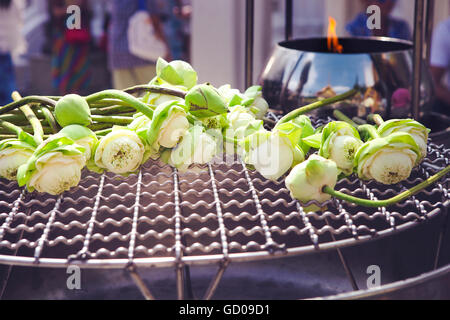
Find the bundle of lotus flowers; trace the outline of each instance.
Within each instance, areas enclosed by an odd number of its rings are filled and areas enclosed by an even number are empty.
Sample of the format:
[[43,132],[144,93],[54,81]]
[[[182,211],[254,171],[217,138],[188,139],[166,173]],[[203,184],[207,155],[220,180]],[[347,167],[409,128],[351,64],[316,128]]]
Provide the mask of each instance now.
[[370,117],[377,125],[358,126],[343,115],[339,115],[341,121],[332,122],[322,128],[314,128],[310,119],[305,115],[310,111],[348,98],[355,94],[355,90],[299,108],[280,119],[271,130],[265,129],[264,124],[269,107],[262,95],[261,87],[254,86],[242,92],[227,85],[216,88],[209,84],[198,84],[197,74],[190,64],[182,61],[168,62],[159,58],[156,77],[147,85],[136,86],[125,90],[106,90],[84,97],[72,94],[61,97],[35,96],[21,98],[16,92],[13,96],[14,102],[0,108],[0,177],[17,181],[20,186],[27,186],[29,191],[45,192],[54,195],[60,194],[78,185],[84,168],[99,173],[106,171],[125,176],[134,173],[149,159],[158,159],[182,171],[194,164],[206,164],[222,153],[236,152],[250,168],[254,168],[267,179],[278,180],[283,178],[293,197],[305,203],[311,200],[324,201],[332,196],[363,205],[376,206],[393,204],[421,190],[448,173],[448,167],[406,193],[381,203],[352,197],[333,190],[339,178],[356,173],[360,179],[372,179],[385,184],[393,184],[406,179],[426,155],[429,129],[411,119],[383,121],[379,116]]

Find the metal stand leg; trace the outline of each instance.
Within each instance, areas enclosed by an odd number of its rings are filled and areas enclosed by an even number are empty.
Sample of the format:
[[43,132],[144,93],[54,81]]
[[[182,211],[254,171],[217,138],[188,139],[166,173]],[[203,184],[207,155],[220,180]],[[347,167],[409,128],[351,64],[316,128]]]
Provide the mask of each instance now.
[[146,300],[156,300],[155,298],[148,288],[143,280],[140,276],[137,271],[137,269],[134,265],[130,265],[127,269],[127,270],[137,286],[142,294]]
[[[338,247],[336,250],[339,256],[341,262],[354,291],[360,290],[357,284],[353,274],[350,267],[349,266],[347,261],[341,250]],[[336,240],[335,236],[331,233],[332,240],[335,242],[336,242]],[[328,220],[329,219],[325,219],[327,225],[331,226]]]
[[245,84],[246,88],[250,87],[253,83],[253,70],[254,36],[254,0],[246,0],[246,41],[245,64]]
[[216,291],[219,284],[229,264],[229,261],[225,260],[220,264],[219,269],[216,275],[212,281],[204,297],[204,300],[211,300],[211,299]]
[[446,233],[449,220],[448,212],[448,208],[446,206],[445,209],[445,213],[443,218],[442,227],[439,235],[435,257],[435,258],[433,267],[435,271],[438,268],[443,240]]

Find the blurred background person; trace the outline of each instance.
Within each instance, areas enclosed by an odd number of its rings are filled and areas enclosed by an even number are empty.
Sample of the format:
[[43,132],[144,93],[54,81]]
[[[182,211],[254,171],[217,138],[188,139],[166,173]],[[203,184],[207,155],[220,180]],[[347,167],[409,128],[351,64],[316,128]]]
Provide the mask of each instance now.
[[407,40],[411,40],[411,32],[408,24],[406,21],[390,16],[396,4],[397,0],[363,0],[365,9],[372,5],[376,5],[380,7],[381,15],[381,28],[370,30],[367,26],[367,22],[368,16],[365,11],[358,14],[357,17],[346,26],[346,30],[353,36],[382,36]]
[[185,19],[186,9],[182,1],[178,0],[154,0],[154,4],[156,5],[157,14],[163,26],[164,34],[167,40],[170,52],[170,58],[173,60],[186,60],[186,50],[184,33],[185,25]]
[[433,36],[431,49],[430,70],[434,81],[435,89],[435,93],[437,100],[435,104],[435,111],[443,113],[450,116],[450,17],[449,17],[438,25],[435,30]]
[[[89,29],[90,23],[90,14],[88,0],[49,0],[50,20],[48,32],[51,40],[51,50],[52,60],[51,64],[53,85],[59,95],[64,95],[70,93],[77,93],[81,94],[88,91],[91,78],[90,65],[90,53],[91,37]],[[67,9],[71,5],[76,5],[80,7],[81,11],[81,29],[68,29],[66,24],[68,16]]]
[[191,0],[176,0],[177,5],[175,6],[174,11],[175,16],[179,19],[181,26],[180,31],[181,35],[182,51],[182,56],[181,60],[190,61],[190,43],[191,39],[190,22],[192,10]]
[[24,12],[24,20],[23,33],[25,37],[27,44],[27,55],[42,54],[46,40],[47,35],[46,32],[46,23],[48,23],[50,16],[48,9],[48,2],[40,0],[26,0]]
[[16,88],[15,74],[14,69],[13,58],[18,56],[25,51],[26,47],[22,34],[23,16],[23,2],[19,0],[0,0],[0,105],[4,105],[12,101],[11,94]]
[[[159,3],[151,0],[110,0],[110,20],[108,36],[108,59],[109,67],[112,73],[113,85],[116,89],[124,89],[139,84],[146,84],[156,75],[156,68],[155,61],[150,61],[142,59],[130,53],[129,49],[128,30],[130,18],[139,10],[139,7],[145,5],[152,19],[147,23],[152,23],[156,37],[165,42],[167,47],[169,47],[165,37],[162,22],[158,15]],[[170,59],[170,56],[166,56],[165,59]]]

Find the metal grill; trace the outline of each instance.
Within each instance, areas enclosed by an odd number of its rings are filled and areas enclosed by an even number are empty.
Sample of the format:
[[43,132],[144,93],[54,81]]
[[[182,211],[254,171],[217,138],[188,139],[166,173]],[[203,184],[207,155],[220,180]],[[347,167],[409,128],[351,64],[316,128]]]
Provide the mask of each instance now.
[[[179,298],[183,297],[183,266],[217,263],[221,266],[205,297],[210,299],[229,262],[257,260],[304,254],[320,250],[338,249],[386,236],[412,227],[443,212],[450,203],[448,191],[450,177],[445,179],[400,204],[388,208],[368,209],[337,200],[328,200],[325,212],[305,212],[297,201],[293,200],[283,182],[273,182],[248,169],[240,159],[233,159],[232,163],[220,162],[198,167],[184,173],[158,162],[147,162],[139,173],[124,179],[108,173],[102,175],[86,172],[80,186],[58,197],[40,194],[30,194],[19,188],[15,182],[0,181],[0,264],[51,267],[65,267],[72,264],[88,268],[128,268],[146,297],[152,298],[135,271],[135,267],[176,267]],[[397,185],[386,187],[374,182],[363,182],[353,176],[339,182],[335,189],[357,196],[373,199],[390,197],[421,182],[449,164],[450,150],[430,142],[428,156],[406,181]],[[316,125],[323,125],[325,120],[315,120]]]

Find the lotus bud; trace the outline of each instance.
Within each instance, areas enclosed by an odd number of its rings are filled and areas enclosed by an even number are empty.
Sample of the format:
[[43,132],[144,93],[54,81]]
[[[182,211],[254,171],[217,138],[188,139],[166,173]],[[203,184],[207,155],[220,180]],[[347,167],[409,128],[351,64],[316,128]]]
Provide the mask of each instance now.
[[218,91],[212,86],[208,84],[202,84],[194,87],[187,93],[185,98],[186,106],[191,114],[200,119],[219,115],[227,113],[228,109],[226,104],[224,100]]
[[114,173],[123,175],[136,171],[143,162],[145,150],[144,145],[136,133],[132,130],[119,128],[117,127],[110,133],[101,139],[95,153],[95,162],[98,167],[102,168]]
[[189,130],[177,147],[173,149],[168,163],[184,172],[191,164],[205,164],[211,161],[217,153],[217,146],[215,140],[208,134],[203,131],[203,127],[197,125],[189,129]]
[[35,147],[25,142],[18,139],[9,139],[0,142],[0,177],[13,181],[16,180],[17,172],[18,168],[29,160],[34,153]]
[[55,116],[58,123],[63,127],[70,126],[68,125],[76,124],[84,126],[88,126],[91,122],[91,112],[88,104],[84,98],[78,95],[74,94],[70,94],[63,97],[57,102],[55,109]]
[[363,180],[368,180],[373,179],[381,183],[388,185],[399,183],[409,177],[413,168],[417,165],[421,155],[419,147],[410,134],[403,132],[396,132],[386,137],[374,139],[362,145],[358,150],[355,156],[355,164],[359,178]]
[[327,186],[334,188],[337,182],[338,174],[338,169],[335,162],[316,155],[311,155],[309,159],[293,168],[285,181],[286,186],[290,192],[292,197],[303,203],[307,203],[314,200],[322,203],[330,199],[331,196],[323,192],[323,188]]
[[91,130],[85,127],[78,125],[71,125],[62,129],[58,134],[66,136],[72,139],[76,144],[81,146],[85,148],[85,153],[86,161],[89,161],[91,158],[94,150],[98,142],[96,134]]
[[86,164],[86,159],[84,154],[85,150],[82,146],[75,144],[73,140],[67,137],[60,135],[54,135],[42,143],[35,151],[31,158],[23,165],[19,167],[17,175],[19,186],[27,185],[28,190],[32,192],[35,190],[53,195],[58,195],[78,185],[81,178],[81,172]]
[[430,130],[420,123],[414,120],[410,119],[393,119],[385,122],[378,127],[378,134],[382,137],[386,137],[395,132],[406,132],[410,134],[420,148],[421,154],[420,161],[427,156],[427,147],[428,137]]
[[156,108],[150,127],[147,133],[147,142],[154,150],[158,151],[161,146],[167,148],[173,148],[178,144],[180,140],[186,133],[189,128],[189,124],[184,106],[175,101],[164,103]]
[[190,64],[186,62],[178,60],[172,61],[170,63],[159,57],[156,68],[158,80],[159,79],[172,85],[183,86],[189,90],[197,84],[197,74]]
[[336,164],[339,170],[341,170],[344,174],[349,175],[353,172],[354,166],[354,158],[357,151],[363,144],[363,143],[357,130],[351,125],[341,121],[336,121],[330,123],[323,128],[322,135],[321,144],[319,152],[319,155],[327,159],[333,160]]
[[247,90],[244,95],[248,98],[246,99],[251,99],[249,104],[244,103],[250,110],[250,111],[254,113],[256,118],[259,119],[263,119],[264,117],[267,113],[269,109],[269,106],[267,102],[263,97],[262,92],[262,87],[260,86],[254,86],[247,89]]

